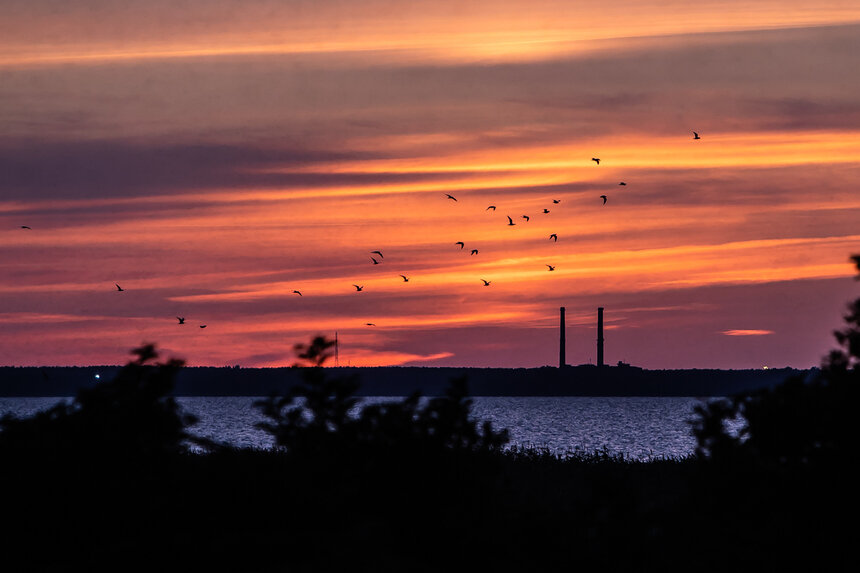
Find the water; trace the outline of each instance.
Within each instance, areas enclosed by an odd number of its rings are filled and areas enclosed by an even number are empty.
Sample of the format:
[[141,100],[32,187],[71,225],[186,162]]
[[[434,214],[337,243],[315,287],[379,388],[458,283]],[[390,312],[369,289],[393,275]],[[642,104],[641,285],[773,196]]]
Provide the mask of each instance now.
[[[696,444],[687,421],[693,418],[693,407],[701,401],[694,398],[668,397],[475,397],[473,401],[472,416],[479,420],[490,420],[495,429],[508,428],[511,438],[510,445],[545,447],[556,453],[603,450],[635,459],[683,456],[693,453]],[[183,397],[176,399],[184,410],[197,416],[200,422],[191,428],[192,433],[241,447],[270,448],[274,443],[268,434],[253,427],[255,423],[264,419],[253,405],[254,397]],[[0,415],[11,413],[17,416],[27,416],[55,405],[61,398],[0,398]],[[362,402],[383,402],[397,399],[396,398],[366,398]]]

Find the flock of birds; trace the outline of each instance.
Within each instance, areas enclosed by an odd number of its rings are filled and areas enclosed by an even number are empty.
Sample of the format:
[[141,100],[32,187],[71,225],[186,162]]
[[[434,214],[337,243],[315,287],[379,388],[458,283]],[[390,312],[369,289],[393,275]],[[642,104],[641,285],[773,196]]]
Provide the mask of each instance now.
[[[381,260],[384,260],[383,252],[376,250],[369,253],[379,257],[371,256],[370,258],[373,265],[379,265]],[[360,292],[364,291],[364,285],[352,284],[356,292]],[[555,232],[549,235],[549,241],[558,242],[558,236]],[[453,243],[462,250],[465,249],[465,244],[462,240]],[[507,214],[508,226],[515,226],[516,224],[511,216]],[[185,325],[185,317],[176,316],[179,325]],[[484,287],[490,287],[491,281],[481,278]],[[457,202],[457,198],[450,194],[445,193],[447,199]],[[603,205],[606,205],[608,199],[607,195],[600,195]],[[496,211],[496,205],[489,205],[484,211]],[[122,288],[119,284],[115,283],[117,292],[125,292],[126,289]],[[699,133],[693,131],[693,140],[701,140]],[[470,249],[470,256],[478,255],[479,249]],[[601,159],[597,157],[590,158],[599,167]],[[555,270],[555,265],[545,264],[550,272]],[[410,278],[400,273],[403,282],[409,282]],[[530,216],[526,215],[521,215],[525,222],[530,222]],[[302,292],[298,290],[293,290],[292,294],[303,296]],[[31,230],[31,226],[21,225],[20,228],[26,230]],[[550,214],[549,209],[543,208],[542,214]],[[560,203],[560,199],[553,199],[552,203],[556,205]],[[207,324],[199,324],[199,329],[205,329]],[[617,184],[620,186],[627,186],[626,182],[622,181]],[[367,322],[365,326],[376,326],[375,323]]]
[[[510,215],[506,215],[508,221],[507,226],[514,226],[517,224]],[[558,236],[556,232],[549,235],[549,241],[558,242]],[[453,244],[462,250],[465,249],[465,243],[462,241],[458,241]],[[480,280],[485,287],[490,287],[493,282],[482,278]],[[445,193],[446,198],[457,203],[457,198],[449,193]],[[602,199],[602,205],[606,205],[608,200],[608,195],[600,195],[599,198]],[[364,291],[364,286],[352,284],[358,293]],[[484,210],[496,212],[496,205],[490,205]],[[693,131],[693,140],[700,140],[701,138],[698,132]],[[590,159],[599,167],[601,159],[594,157]],[[547,270],[550,272],[555,270],[555,265],[546,264]],[[378,255],[380,259],[385,259],[380,251],[373,251],[370,253]],[[375,257],[371,257],[372,264],[377,265],[381,263]],[[471,249],[470,255],[478,255],[479,249]],[[521,215],[525,222],[530,222],[530,216],[526,215]],[[404,282],[408,282],[409,278],[401,274],[400,276]],[[556,205],[560,203],[561,199],[553,199],[552,203]],[[550,210],[543,207],[542,214],[549,214]],[[620,186],[627,186],[626,181],[622,181],[617,184]],[[366,326],[376,326],[374,323],[366,322]],[[302,294],[297,291],[292,291],[298,294]]]

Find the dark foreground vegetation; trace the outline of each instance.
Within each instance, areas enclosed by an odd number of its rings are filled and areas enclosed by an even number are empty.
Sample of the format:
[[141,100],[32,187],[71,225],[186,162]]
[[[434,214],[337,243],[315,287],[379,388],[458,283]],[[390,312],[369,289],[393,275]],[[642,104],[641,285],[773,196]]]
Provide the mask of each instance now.
[[[172,360],[148,368],[158,357],[153,346],[144,346],[114,380],[80,392],[74,400],[27,419],[0,419],[0,445],[3,533],[0,556],[6,571],[129,570],[243,571],[448,571],[470,567],[478,571],[633,570],[739,570],[814,567],[818,570],[848,570],[854,558],[857,487],[853,464],[858,442],[857,408],[860,383],[860,298],[850,306],[846,327],[835,335],[842,348],[826,358],[817,379],[793,378],[776,387],[701,405],[692,427],[699,444],[695,457],[638,462],[598,453],[563,458],[538,450],[505,449],[507,434],[471,420],[465,380],[453,380],[445,396],[419,402],[418,396],[365,408],[358,417],[349,417],[358,387],[354,379],[327,377],[322,367],[331,343],[320,337],[299,349],[305,381],[285,396],[274,396],[258,404],[268,419],[263,425],[280,446],[273,450],[239,450],[193,438],[186,431],[195,419],[180,410],[170,393],[181,362]],[[727,431],[727,421],[738,417],[745,425],[740,435]]]

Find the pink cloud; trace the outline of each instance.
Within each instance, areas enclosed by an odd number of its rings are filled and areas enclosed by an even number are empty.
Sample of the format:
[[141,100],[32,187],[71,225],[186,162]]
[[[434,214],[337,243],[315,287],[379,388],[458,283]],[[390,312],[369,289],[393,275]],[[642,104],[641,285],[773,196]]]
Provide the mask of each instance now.
[[735,329],[729,330],[722,331],[722,334],[729,336],[760,336],[774,334],[774,331],[770,330],[742,329]]

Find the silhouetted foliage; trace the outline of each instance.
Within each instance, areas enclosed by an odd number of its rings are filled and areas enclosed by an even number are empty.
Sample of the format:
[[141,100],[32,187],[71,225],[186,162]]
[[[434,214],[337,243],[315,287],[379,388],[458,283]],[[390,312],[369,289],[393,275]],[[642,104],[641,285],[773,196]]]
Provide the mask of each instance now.
[[272,396],[255,404],[269,420],[256,425],[274,436],[277,444],[292,454],[313,456],[339,454],[356,449],[443,449],[478,451],[500,451],[508,439],[507,431],[495,432],[487,421],[479,429],[475,420],[469,417],[472,402],[469,398],[465,377],[452,380],[445,396],[430,399],[422,407],[420,395],[415,393],[401,401],[367,405],[356,415],[358,381],[353,377],[332,378],[327,376],[322,366],[329,357],[333,342],[318,335],[309,345],[296,345],[295,349],[299,358],[306,362],[302,383],[282,397]]
[[[783,466],[838,461],[855,448],[860,438],[860,429],[855,421],[856,409],[860,399],[860,371],[857,367],[860,362],[860,298],[849,304],[845,328],[833,333],[841,348],[833,350],[824,360],[820,373],[810,379],[794,376],[774,388],[743,393],[726,400],[715,401],[696,407],[697,418],[693,423],[693,430],[698,442],[697,452],[701,457],[722,461],[745,459],[752,462],[761,462]],[[729,431],[730,420],[738,418],[744,425],[737,433]],[[853,256],[853,260],[860,271],[860,256]]]
[[271,422],[259,422],[256,426],[274,435],[277,445],[287,448],[292,454],[310,453],[335,446],[351,422],[349,413],[355,406],[358,400],[353,396],[359,385],[354,377],[331,379],[324,374],[323,365],[331,355],[329,350],[335,343],[321,336],[316,336],[309,345],[297,344],[294,348],[298,357],[308,365],[297,363],[293,367],[303,368],[302,383],[292,388],[286,396],[274,396],[254,403]]
[[694,413],[696,417],[692,422],[692,432],[697,441],[696,454],[702,457],[710,456],[724,458],[732,454],[738,443],[737,437],[731,434],[727,425],[728,421],[736,418],[738,414],[736,404],[732,399],[718,399],[699,404],[694,407]]
[[94,387],[81,389],[72,403],[62,402],[30,418],[20,419],[7,415],[0,419],[0,452],[7,454],[14,452],[27,456],[36,456],[48,454],[92,458],[108,457],[149,458],[185,452],[187,440],[194,439],[185,431],[186,427],[196,422],[196,417],[182,412],[171,394],[175,375],[184,362],[174,359],[151,365],[158,357],[154,344],[147,344],[131,351],[137,357],[126,365],[113,380],[100,383]]

